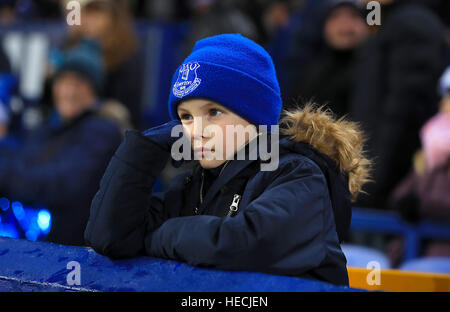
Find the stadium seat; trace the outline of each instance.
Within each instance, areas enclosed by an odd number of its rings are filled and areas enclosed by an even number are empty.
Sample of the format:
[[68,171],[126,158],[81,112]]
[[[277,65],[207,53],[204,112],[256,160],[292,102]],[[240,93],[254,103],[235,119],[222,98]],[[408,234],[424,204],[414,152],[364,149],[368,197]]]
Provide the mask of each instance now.
[[341,248],[347,259],[347,266],[352,267],[367,268],[367,265],[372,261],[378,262],[380,269],[388,269],[392,267],[390,261],[386,255],[380,251],[376,249],[370,248],[363,246],[348,244],[342,244]]
[[450,258],[446,257],[429,257],[425,258],[421,258],[408,261],[401,265],[400,270],[407,271],[415,271],[433,273],[439,273],[450,274]]

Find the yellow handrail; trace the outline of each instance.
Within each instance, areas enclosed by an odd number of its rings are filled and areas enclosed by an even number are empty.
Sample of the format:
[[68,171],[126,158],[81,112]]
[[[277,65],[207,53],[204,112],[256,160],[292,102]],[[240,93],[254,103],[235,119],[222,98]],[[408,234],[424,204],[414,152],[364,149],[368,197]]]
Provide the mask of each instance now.
[[450,292],[450,274],[442,274],[415,272],[405,271],[390,269],[385,269],[377,271],[361,268],[348,267],[348,272],[350,284],[350,287],[363,289],[400,292]]

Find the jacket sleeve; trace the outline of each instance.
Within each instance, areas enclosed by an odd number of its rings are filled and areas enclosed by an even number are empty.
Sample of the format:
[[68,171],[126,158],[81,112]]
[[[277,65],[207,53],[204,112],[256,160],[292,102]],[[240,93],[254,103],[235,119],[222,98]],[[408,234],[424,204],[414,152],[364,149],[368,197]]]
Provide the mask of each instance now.
[[168,211],[164,209],[164,201],[161,195],[152,195],[153,185],[169,158],[170,154],[143,136],[137,131],[130,130],[126,133],[125,138],[112,158],[100,183],[100,187],[92,202],[89,220],[84,235],[86,243],[99,253],[114,258],[119,258],[136,256],[143,251],[145,234],[161,224],[169,215]]
[[326,207],[331,205],[325,179],[319,168],[307,160],[291,162],[271,173],[270,177],[273,181],[260,196],[255,199],[236,216],[222,218],[208,215],[177,217],[166,220],[154,233],[148,233],[145,242],[147,255],[183,261],[195,265],[231,270],[251,270],[282,274],[299,275],[319,265],[326,256],[325,236],[326,226],[324,216]]

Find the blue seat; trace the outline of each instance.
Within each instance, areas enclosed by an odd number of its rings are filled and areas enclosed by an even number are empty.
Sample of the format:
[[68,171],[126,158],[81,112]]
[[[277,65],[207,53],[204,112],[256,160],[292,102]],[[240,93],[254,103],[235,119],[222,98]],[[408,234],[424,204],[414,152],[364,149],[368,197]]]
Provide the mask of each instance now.
[[[374,261],[378,262],[380,269],[387,269],[391,268],[391,264],[389,258],[385,254],[380,251],[376,249],[370,248],[364,246],[348,244],[342,244],[341,247],[342,250],[347,259],[347,266],[350,267],[368,268],[367,266],[370,262]],[[373,268],[371,265],[369,268]]]
[[450,257],[425,257],[427,258],[422,258],[411,260],[402,264],[399,269],[407,271],[415,271],[431,273],[439,273],[450,274]]

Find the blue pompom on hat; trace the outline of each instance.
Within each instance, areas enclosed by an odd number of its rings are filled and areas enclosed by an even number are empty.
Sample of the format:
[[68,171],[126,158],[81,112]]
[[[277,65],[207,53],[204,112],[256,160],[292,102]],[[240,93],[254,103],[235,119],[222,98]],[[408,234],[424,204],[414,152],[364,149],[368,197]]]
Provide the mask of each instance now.
[[261,46],[239,34],[223,34],[199,40],[196,44],[192,52],[174,74],[169,99],[169,112],[172,119],[178,119],[177,106],[181,101],[193,98],[202,98],[211,100],[224,106],[255,125],[278,125],[282,104],[279,87],[273,62],[270,56]]

